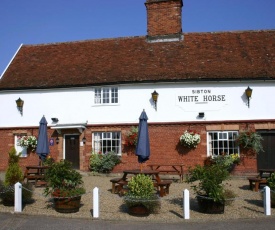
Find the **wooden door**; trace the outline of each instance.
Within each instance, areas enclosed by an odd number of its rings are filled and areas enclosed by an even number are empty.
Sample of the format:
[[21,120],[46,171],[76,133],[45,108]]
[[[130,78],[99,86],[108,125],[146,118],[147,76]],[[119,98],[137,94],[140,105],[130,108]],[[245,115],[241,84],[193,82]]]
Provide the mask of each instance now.
[[275,169],[275,131],[263,131],[259,132],[263,138],[262,144],[263,146],[264,152],[260,152],[257,156],[257,165],[259,170],[259,168],[270,169]]
[[79,159],[80,161],[79,154],[79,135],[66,135],[65,138],[65,159],[71,162],[72,162],[73,167],[74,169],[78,169],[80,168],[80,164]]

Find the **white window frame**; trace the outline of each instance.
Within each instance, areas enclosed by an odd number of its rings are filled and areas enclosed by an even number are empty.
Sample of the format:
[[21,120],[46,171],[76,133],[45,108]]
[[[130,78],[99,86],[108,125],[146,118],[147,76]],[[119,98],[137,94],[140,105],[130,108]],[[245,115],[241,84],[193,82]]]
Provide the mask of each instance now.
[[[112,86],[108,87],[99,87],[94,89],[94,105],[115,105],[119,104],[119,88],[117,87]],[[108,100],[108,101],[105,100],[109,99]]]
[[[100,153],[98,152],[104,153],[106,152],[105,149],[109,149],[107,152],[113,151],[119,155],[121,155],[121,132],[119,131],[102,132],[98,131],[100,132],[93,132],[92,135],[93,140],[92,143],[93,151],[96,153]],[[119,136],[119,138],[114,138],[114,134],[115,135],[118,134]],[[114,143],[116,142],[120,142],[116,145]]]
[[[240,155],[240,152],[239,147],[234,140],[238,137],[239,133],[238,131],[208,131],[207,134],[207,156],[211,156],[214,157],[223,154],[229,155],[234,153]],[[212,140],[212,135],[216,134],[217,139]]]
[[27,157],[27,148],[22,147],[19,145],[19,141],[21,136],[25,136],[27,134],[18,134],[14,135],[14,145],[17,155],[21,152],[21,156],[19,156],[23,158]]

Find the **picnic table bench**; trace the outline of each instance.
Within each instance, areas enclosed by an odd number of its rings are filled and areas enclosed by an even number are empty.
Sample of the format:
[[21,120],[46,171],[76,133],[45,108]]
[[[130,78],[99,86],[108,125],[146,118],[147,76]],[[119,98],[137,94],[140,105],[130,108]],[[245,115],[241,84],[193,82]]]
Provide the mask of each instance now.
[[159,171],[153,170],[141,170],[143,171],[136,169],[138,170],[125,170],[124,173],[123,177],[119,178],[114,178],[109,181],[112,183],[112,190],[111,188],[112,193],[118,193],[122,196],[125,192],[126,191],[124,187],[126,186],[128,182],[127,179],[127,175],[131,174],[135,175],[139,174],[143,174],[152,176],[154,180],[154,185],[159,193],[160,197],[162,197],[169,194],[169,188],[172,182],[171,180],[161,180],[159,176]]
[[24,173],[24,179],[28,180],[27,181],[27,182],[32,181],[34,181],[35,187],[42,186],[46,185],[45,176],[45,170],[50,167],[49,166],[33,165],[31,166],[26,166],[26,169]]
[[152,170],[156,170],[159,171],[160,174],[175,174],[179,175],[180,179],[180,182],[183,182],[183,167],[184,165],[180,163],[165,164],[159,163],[155,163],[153,164],[148,164],[148,165]]
[[261,185],[266,185],[267,183],[267,177],[268,179],[271,175],[271,174],[275,172],[275,169],[259,169],[259,175],[255,177],[248,177],[250,189],[256,192],[258,192],[259,189]]

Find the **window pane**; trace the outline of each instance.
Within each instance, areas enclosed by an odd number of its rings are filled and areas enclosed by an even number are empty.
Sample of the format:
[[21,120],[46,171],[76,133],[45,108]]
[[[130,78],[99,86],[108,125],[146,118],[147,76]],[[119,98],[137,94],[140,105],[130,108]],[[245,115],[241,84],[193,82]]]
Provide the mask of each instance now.
[[111,92],[112,103],[118,103],[118,88],[113,88],[112,87]]
[[[93,147],[95,152],[97,152],[101,151],[102,153],[106,153],[112,151],[118,154],[121,154],[121,143],[120,132],[98,132],[94,133],[94,140]],[[101,137],[100,143],[101,143],[100,145],[98,144],[99,140],[99,137]]]
[[238,133],[237,131],[224,131],[222,132],[209,132],[208,135],[208,142],[209,140],[208,146],[209,152],[213,157],[213,155],[230,154],[235,153],[239,154],[239,147],[236,146],[235,140]]
[[104,88],[103,91],[103,103],[109,103],[109,88]]
[[14,146],[17,154],[21,153],[21,157],[27,157],[27,148],[21,147],[19,144],[20,139],[23,135],[23,134],[21,135],[16,135],[14,136],[15,140],[13,141],[15,141],[15,145]]
[[95,96],[94,101],[95,99],[94,103],[97,104],[101,104],[101,89],[95,89]]

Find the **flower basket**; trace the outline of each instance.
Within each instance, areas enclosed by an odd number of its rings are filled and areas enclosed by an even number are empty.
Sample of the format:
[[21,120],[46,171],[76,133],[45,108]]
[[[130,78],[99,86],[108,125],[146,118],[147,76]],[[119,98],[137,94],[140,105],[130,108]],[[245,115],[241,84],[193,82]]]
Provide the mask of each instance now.
[[37,146],[37,140],[35,136],[22,136],[19,140],[19,146],[20,146],[27,149],[31,149],[31,151],[35,151]]
[[125,141],[125,145],[128,146],[134,146],[134,148],[137,144],[138,136],[138,127],[132,127],[131,130],[126,133]]
[[200,142],[201,140],[200,136],[196,131],[190,130],[186,130],[183,135],[181,135],[180,139],[180,143],[184,146],[188,148],[196,148]]

